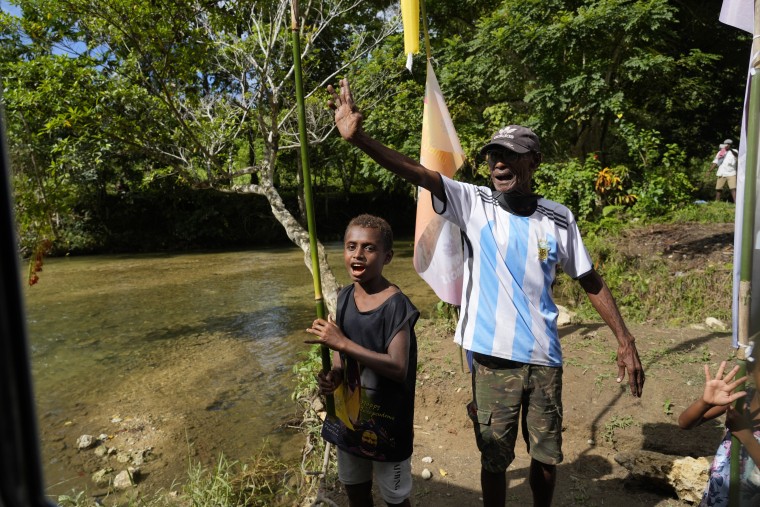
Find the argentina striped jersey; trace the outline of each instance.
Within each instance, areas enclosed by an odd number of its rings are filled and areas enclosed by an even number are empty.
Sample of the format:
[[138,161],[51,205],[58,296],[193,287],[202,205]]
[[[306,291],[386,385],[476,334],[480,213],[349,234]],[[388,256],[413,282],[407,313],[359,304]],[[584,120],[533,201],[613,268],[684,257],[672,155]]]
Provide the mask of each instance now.
[[466,350],[526,363],[558,367],[562,365],[562,355],[557,329],[558,310],[551,293],[558,263],[571,278],[579,278],[593,269],[590,257],[583,243],[573,215],[564,205],[539,197],[536,212],[526,217],[512,214],[501,207],[491,188],[454,181],[442,175],[446,196],[446,203],[434,198],[433,205],[436,212],[462,229],[464,245],[464,270],[462,306],[454,340]]

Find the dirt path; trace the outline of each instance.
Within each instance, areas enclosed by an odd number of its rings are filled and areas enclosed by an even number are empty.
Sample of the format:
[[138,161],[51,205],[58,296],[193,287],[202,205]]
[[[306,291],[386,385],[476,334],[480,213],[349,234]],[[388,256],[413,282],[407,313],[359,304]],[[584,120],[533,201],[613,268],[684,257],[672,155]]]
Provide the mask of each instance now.
[[[732,356],[729,333],[694,328],[666,329],[647,326],[632,326],[647,374],[644,396],[637,400],[615,382],[614,341],[608,329],[600,324],[564,327],[561,332],[565,356],[563,449],[566,460],[560,465],[554,505],[565,506],[665,507],[691,505],[678,500],[673,491],[661,491],[629,479],[629,472],[615,462],[614,457],[620,451],[643,449],[669,454],[712,457],[722,436],[719,425],[708,425],[689,432],[678,429],[677,418],[683,409],[702,393],[704,363],[714,365]],[[450,333],[424,321],[420,327],[420,364],[417,396],[415,446],[413,457],[414,490],[413,501],[415,506],[460,507],[480,504],[480,464],[471,423],[464,408],[470,397],[470,376],[461,371],[459,348],[449,339]],[[527,480],[529,457],[519,436],[516,460],[508,471],[508,504],[531,505],[532,499]],[[425,467],[433,473],[432,479],[423,480],[420,475]],[[329,496],[340,505],[346,505],[340,493]],[[434,458],[429,465],[421,460],[425,457]]]

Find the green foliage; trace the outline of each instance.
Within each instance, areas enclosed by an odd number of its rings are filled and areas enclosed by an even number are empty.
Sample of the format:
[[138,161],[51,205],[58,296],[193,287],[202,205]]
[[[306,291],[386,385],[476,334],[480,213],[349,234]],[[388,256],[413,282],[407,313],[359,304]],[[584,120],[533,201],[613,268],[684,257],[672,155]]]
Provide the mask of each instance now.
[[638,177],[638,182],[630,189],[637,198],[632,210],[640,216],[654,217],[679,208],[691,200],[695,188],[691,182],[688,169],[685,165],[686,155],[676,143],[667,143],[663,151],[661,147],[663,142],[659,131],[637,128],[624,119],[620,113],[616,122],[618,131],[628,147],[629,154],[636,164]]
[[295,381],[296,387],[291,395],[291,399],[296,400],[309,396],[317,391],[317,382],[316,377],[317,373],[321,368],[321,350],[319,345],[312,345],[304,355],[304,359],[294,364],[292,371],[295,377]]
[[455,329],[459,318],[459,307],[443,301],[439,300],[434,309],[434,314],[436,318],[444,322],[448,331],[452,333]]
[[279,505],[291,505],[295,495],[288,486],[288,478],[292,473],[291,467],[271,457],[259,455],[250,464],[227,460],[222,454],[213,468],[207,468],[199,464],[191,464],[188,474],[188,482],[183,488],[184,496],[192,507],[205,507],[211,505],[223,507],[259,507]]
[[549,199],[554,200],[563,204],[573,211],[578,221],[589,220],[595,213],[597,206],[597,196],[594,186],[599,166],[598,162],[591,157],[583,164],[577,160],[573,159],[566,162],[550,163],[543,163],[535,173],[533,191]]
[[[60,251],[94,249],[107,229],[96,222],[116,190],[168,181],[170,186],[255,191],[269,195],[300,188],[297,128],[295,120],[291,38],[284,1],[202,4],[181,0],[166,6],[149,1],[18,0],[24,17],[0,13],[0,74],[3,80],[21,243],[27,251],[42,237],[55,237]],[[640,218],[652,218],[694,200],[695,171],[711,138],[735,137],[743,94],[748,36],[718,23],[709,4],[685,4],[662,0],[531,0],[443,1],[428,6],[433,63],[469,164],[459,177],[479,182],[477,151],[495,130],[509,123],[529,124],[541,136],[545,162],[536,177],[536,191],[568,206],[582,222],[596,219],[634,193],[639,201],[631,210]],[[358,192],[381,189],[412,195],[414,189],[335,136],[328,136],[332,124],[322,87],[342,76],[350,78],[369,133],[412,158],[418,157],[426,55],[416,55],[413,73],[405,71],[401,36],[395,29],[395,11],[382,2],[358,2],[349,10],[337,0],[305,5],[301,38],[311,163],[316,191]],[[178,236],[213,235],[213,227],[225,221],[222,213],[200,210]],[[623,179],[612,193],[594,191],[595,175],[606,168]],[[60,55],[59,47],[81,47]]]
[[637,213],[647,217],[654,217],[679,208],[691,200],[693,187],[687,175],[682,172],[675,172],[669,176],[652,176],[638,186],[634,187],[633,191],[638,198],[634,208]]

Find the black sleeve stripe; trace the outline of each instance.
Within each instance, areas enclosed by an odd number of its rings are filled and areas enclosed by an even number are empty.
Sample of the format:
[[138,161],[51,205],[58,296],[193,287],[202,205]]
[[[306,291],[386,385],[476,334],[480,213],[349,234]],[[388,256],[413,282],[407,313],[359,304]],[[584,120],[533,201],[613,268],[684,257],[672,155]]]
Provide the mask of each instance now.
[[549,219],[556,223],[561,229],[568,230],[568,220],[565,216],[558,214],[555,210],[547,208],[539,204],[537,208],[537,211],[545,216]]
[[477,191],[479,195],[481,200],[486,204],[494,205],[498,205],[498,200],[491,194],[477,187]]

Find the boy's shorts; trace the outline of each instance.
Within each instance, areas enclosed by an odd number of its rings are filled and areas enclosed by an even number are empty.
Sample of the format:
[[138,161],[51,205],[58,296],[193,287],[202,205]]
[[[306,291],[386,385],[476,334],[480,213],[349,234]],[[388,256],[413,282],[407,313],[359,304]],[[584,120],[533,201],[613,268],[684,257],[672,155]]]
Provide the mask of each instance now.
[[716,184],[716,190],[722,190],[725,184],[727,183],[730,190],[737,189],[737,176],[729,176],[727,177],[718,177]]
[[398,504],[410,497],[412,488],[411,457],[401,462],[380,462],[358,457],[343,451],[337,448],[338,464],[338,474],[340,482],[346,485],[362,484],[373,480],[373,470],[377,485],[385,502],[391,504]]
[[472,384],[474,401],[468,405],[468,414],[473,421],[478,448],[481,452],[481,466],[491,473],[503,473],[513,461],[518,425],[522,424],[522,433],[531,457],[542,463],[553,465],[562,463],[562,421],[563,415],[561,398],[562,384],[562,368],[526,364],[476,353],[473,357]]

